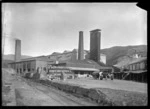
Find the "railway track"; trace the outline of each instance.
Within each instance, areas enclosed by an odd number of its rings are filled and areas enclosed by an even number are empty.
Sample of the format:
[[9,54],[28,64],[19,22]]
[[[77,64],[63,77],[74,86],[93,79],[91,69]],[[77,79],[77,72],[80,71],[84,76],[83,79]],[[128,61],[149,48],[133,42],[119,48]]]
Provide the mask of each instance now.
[[[53,87],[49,85],[45,84],[38,83],[28,79],[24,79],[23,77],[23,81],[24,81],[30,86],[36,90],[37,90],[43,93],[51,98],[57,102],[59,102],[61,105],[66,106],[70,105],[73,106],[97,106],[100,105],[94,102],[89,99],[82,97],[78,97],[74,95],[67,93],[64,92],[56,89]],[[59,96],[59,98],[58,98],[55,96]]]

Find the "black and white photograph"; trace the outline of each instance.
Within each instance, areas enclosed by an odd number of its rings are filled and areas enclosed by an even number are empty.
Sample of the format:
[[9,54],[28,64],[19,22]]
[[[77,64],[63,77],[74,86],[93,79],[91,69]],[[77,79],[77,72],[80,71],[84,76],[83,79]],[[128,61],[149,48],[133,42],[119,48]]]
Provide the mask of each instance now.
[[1,6],[2,37],[1,52],[2,50],[1,60],[2,78],[1,76],[2,86],[2,106],[74,106],[148,106],[147,60],[147,10],[144,9],[138,6],[138,2],[123,2],[125,3],[117,2],[104,2],[66,3],[56,2],[50,3],[34,2],[30,3],[16,2],[15,3],[9,2],[3,2]]

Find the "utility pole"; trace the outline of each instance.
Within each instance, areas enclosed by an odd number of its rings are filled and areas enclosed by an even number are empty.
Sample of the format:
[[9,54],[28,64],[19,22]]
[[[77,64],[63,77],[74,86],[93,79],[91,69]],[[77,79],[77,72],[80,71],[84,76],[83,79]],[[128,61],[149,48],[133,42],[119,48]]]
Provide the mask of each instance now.
[[4,57],[4,53],[5,39],[5,29],[3,28],[6,28],[5,17],[5,8],[3,4],[2,7],[2,45],[3,43],[2,48],[2,61]]

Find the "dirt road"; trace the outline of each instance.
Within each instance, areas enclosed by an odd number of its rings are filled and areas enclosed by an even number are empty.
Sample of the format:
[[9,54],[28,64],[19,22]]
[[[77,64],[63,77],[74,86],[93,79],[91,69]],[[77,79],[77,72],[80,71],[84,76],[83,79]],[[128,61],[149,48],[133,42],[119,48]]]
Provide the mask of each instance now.
[[[99,106],[96,103],[91,101],[90,99],[81,97],[82,96],[73,96],[73,94],[66,93],[62,91],[55,89],[52,87],[43,85],[38,82],[33,82],[32,80],[23,78],[10,72],[12,71],[7,69],[2,69],[3,73],[2,74],[2,96],[3,106]],[[94,88],[98,89],[101,93],[105,94],[109,100],[113,101],[117,106],[146,106],[147,104],[147,84],[141,83],[137,83],[129,81],[125,81],[113,80],[114,81],[109,80],[99,81],[101,80],[85,79],[69,79],[71,80],[61,81],[52,81],[55,82],[61,82],[61,84],[70,84],[80,86],[87,88]]]
[[[8,93],[7,94],[13,90],[15,97],[13,98],[16,98],[11,101],[13,101],[16,100],[16,106],[95,106],[99,105],[87,99],[83,98],[76,97],[70,94],[68,94],[64,92],[57,90],[53,88],[42,85],[38,83],[33,82],[20,77],[21,76],[14,76],[10,75],[7,71],[7,75],[6,72],[4,76],[8,76],[3,78],[5,83],[7,82],[8,83],[6,84],[11,83],[10,89]],[[11,100],[10,102],[9,100],[9,105],[12,105],[10,104]],[[2,92],[6,94],[4,91]],[[13,94],[10,95],[13,96]],[[5,98],[5,96],[2,97]]]
[[[18,105],[22,105],[22,104],[23,102],[24,103],[23,105],[33,105],[48,106],[94,106],[99,105],[87,99],[83,98],[78,98],[70,94],[68,94],[64,92],[60,91],[50,87],[44,86],[38,83],[32,82],[33,81],[23,79],[23,81],[27,83],[31,88],[30,90],[18,89],[16,90],[17,94],[15,95],[19,94],[19,98],[17,95],[16,98],[18,103],[19,101]],[[21,102],[22,102],[21,104],[20,102]]]

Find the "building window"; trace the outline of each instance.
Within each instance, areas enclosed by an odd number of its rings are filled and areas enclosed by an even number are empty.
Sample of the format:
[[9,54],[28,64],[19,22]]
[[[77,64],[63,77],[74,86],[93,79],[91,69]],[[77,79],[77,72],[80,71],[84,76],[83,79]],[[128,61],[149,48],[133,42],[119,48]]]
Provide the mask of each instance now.
[[37,71],[39,74],[39,68],[38,66]]
[[46,71],[46,67],[44,67],[43,70]]
[[139,70],[140,69],[140,65],[141,64],[137,63],[137,69],[135,70]]
[[68,57],[70,57],[70,55],[65,56]]
[[130,67],[128,65],[127,69],[130,70]]
[[29,61],[27,64],[27,68],[30,68],[31,67],[31,63]]
[[30,72],[30,69],[28,69],[28,72]]
[[135,64],[133,64],[133,70],[135,70]]
[[145,68],[145,63],[143,62],[141,62],[140,67],[143,71]]
[[131,70],[133,70],[133,66],[132,68],[133,65],[131,65]]
[[147,62],[145,62],[145,68],[147,71]]

